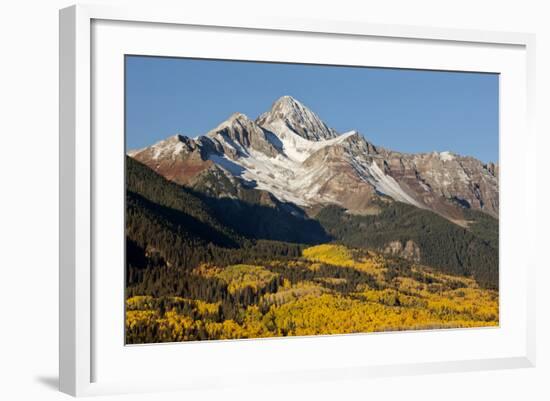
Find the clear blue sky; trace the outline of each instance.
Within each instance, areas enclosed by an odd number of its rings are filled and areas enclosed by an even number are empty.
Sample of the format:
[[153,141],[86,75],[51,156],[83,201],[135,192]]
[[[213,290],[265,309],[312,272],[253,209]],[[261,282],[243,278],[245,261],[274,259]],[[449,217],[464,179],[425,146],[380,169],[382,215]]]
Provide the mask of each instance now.
[[319,115],[328,125],[343,133],[352,129],[360,131],[368,140],[377,145],[403,152],[451,151],[459,154],[473,156],[485,162],[498,160],[498,75],[487,74],[303,65],[128,56],[126,60],[126,132],[128,149],[142,148],[176,133],[193,137],[207,132],[236,112],[241,112],[253,119],[270,108],[274,101],[284,95],[293,96]]

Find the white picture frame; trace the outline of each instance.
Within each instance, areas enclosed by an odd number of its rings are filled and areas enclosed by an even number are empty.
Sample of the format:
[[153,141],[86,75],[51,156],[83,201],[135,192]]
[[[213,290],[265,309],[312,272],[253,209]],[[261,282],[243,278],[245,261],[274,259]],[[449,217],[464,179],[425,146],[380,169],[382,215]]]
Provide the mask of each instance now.
[[[287,351],[311,356],[311,363],[287,371],[275,360],[273,370],[256,369],[248,376],[261,383],[350,378],[358,380],[369,377],[407,374],[529,367],[535,365],[534,276],[536,261],[530,252],[535,222],[535,205],[523,195],[514,195],[504,186],[501,193],[504,218],[513,209],[522,219],[509,219],[500,228],[509,242],[521,229],[529,230],[514,252],[525,252],[520,273],[513,271],[506,275],[501,301],[502,308],[509,308],[514,301],[517,322],[506,320],[499,329],[395,334],[334,336],[315,338],[211,342],[175,349],[165,345],[132,348],[124,354],[107,347],[104,334],[97,327],[105,329],[103,309],[94,303],[94,292],[109,279],[93,270],[101,256],[96,253],[95,236],[102,227],[96,194],[103,183],[98,177],[98,154],[109,160],[109,141],[94,139],[94,130],[101,126],[101,106],[96,107],[94,96],[102,96],[102,90],[94,87],[93,76],[104,68],[102,61],[111,54],[125,54],[124,41],[139,35],[140,30],[154,27],[140,45],[142,54],[168,55],[170,45],[155,52],[155,41],[187,26],[199,31],[219,30],[220,34],[246,36],[261,33],[269,40],[270,35],[305,37],[309,40],[384,40],[389,45],[398,41],[436,46],[445,55],[445,46],[455,46],[447,59],[438,64],[423,64],[421,59],[412,68],[454,69],[451,53],[476,49],[480,53],[494,47],[496,57],[481,70],[500,73],[509,67],[509,79],[501,101],[501,152],[502,174],[523,181],[525,185],[535,185],[535,178],[526,173],[534,161],[535,134],[532,125],[535,77],[534,72],[534,36],[530,34],[368,24],[362,22],[302,20],[272,17],[242,19],[211,15],[187,15],[184,9],[168,10],[157,8],[114,8],[106,6],[79,5],[60,10],[60,368],[60,390],[74,396],[141,391],[157,391],[171,389],[193,389],[246,384],[246,378],[240,382],[223,370],[210,375],[200,363],[183,377],[148,374],[149,380],[132,380],[112,373],[102,378],[101,366],[112,365],[114,370],[122,370],[116,355],[135,362],[143,358],[149,365],[174,352],[185,353],[193,358],[231,357],[251,362],[258,355],[277,355],[289,344]],[[419,342],[434,341],[434,334],[452,341],[468,343],[477,338],[496,344],[490,352],[470,352],[465,358],[445,357],[419,360],[412,354],[400,362],[373,357],[373,361],[343,360],[329,360],[347,343],[363,347],[366,342]],[[327,365],[320,364],[313,358],[322,345],[329,353]],[[513,170],[506,167],[514,148],[519,153],[520,166]],[[248,46],[243,46],[242,54],[236,54],[234,49],[224,49],[227,58],[245,59]],[[113,113],[120,107],[120,87],[116,84],[118,95],[113,96]],[[507,103],[512,88],[518,89],[522,95],[512,103]],[[396,55],[396,60],[381,62],[381,66],[404,67]],[[506,283],[518,285],[516,293],[508,299]],[[517,150],[514,133],[522,139],[525,149]],[[108,188],[115,191],[120,181],[114,180]],[[117,132],[113,136],[117,144],[124,132]],[[100,57],[107,38],[110,48]],[[501,338],[497,335],[508,331],[513,334]],[[503,255],[512,263],[513,253]],[[111,286],[102,288],[109,294]],[[123,208],[113,212],[122,215]],[[115,241],[112,247],[123,245]],[[520,329],[512,330],[515,323]]]

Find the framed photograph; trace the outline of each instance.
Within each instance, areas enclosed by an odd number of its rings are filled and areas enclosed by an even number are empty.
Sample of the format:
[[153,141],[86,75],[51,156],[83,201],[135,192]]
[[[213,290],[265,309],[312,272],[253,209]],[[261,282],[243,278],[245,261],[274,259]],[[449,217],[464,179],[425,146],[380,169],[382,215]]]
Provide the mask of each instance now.
[[534,36],[527,34],[471,31],[271,17],[241,20],[146,9],[117,9],[101,6],[74,6],[60,11],[60,390],[81,395],[245,385],[249,381],[268,384],[321,380],[534,366],[535,362],[533,256],[535,208],[529,189],[535,188],[532,128]]

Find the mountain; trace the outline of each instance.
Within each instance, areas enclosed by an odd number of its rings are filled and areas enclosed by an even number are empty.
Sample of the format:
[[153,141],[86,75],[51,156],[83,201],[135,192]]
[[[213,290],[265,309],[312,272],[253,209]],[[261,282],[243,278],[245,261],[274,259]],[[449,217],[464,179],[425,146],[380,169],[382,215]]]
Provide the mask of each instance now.
[[445,152],[410,154],[393,151],[376,146],[368,141],[357,131],[340,133],[329,127],[313,112],[297,100],[288,95],[275,101],[270,110],[253,120],[237,112],[205,135],[194,139],[178,134],[143,149],[129,152],[130,156],[149,167],[167,179],[214,198],[255,199],[260,205],[286,209],[297,215],[308,214],[312,216],[327,205],[336,205],[355,215],[369,215],[381,213],[381,205],[397,201],[434,212],[465,228],[470,224],[466,211],[473,209],[498,219],[498,165],[485,164],[471,157]]

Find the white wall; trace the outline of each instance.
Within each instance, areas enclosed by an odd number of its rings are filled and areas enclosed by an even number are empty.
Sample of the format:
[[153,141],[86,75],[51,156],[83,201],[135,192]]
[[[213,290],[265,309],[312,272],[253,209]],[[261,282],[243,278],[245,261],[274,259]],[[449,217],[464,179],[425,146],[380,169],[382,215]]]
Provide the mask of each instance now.
[[[0,215],[0,292],[2,301],[0,309],[0,398],[8,400],[41,400],[66,398],[55,391],[57,376],[57,342],[58,178],[58,61],[57,10],[72,3],[60,0],[2,1],[0,29],[0,172],[1,176]],[[538,271],[538,367],[534,369],[378,379],[357,383],[339,382],[298,386],[267,392],[253,386],[246,392],[232,390],[224,393],[213,391],[207,394],[210,399],[282,399],[360,399],[370,397],[432,400],[444,398],[449,400],[480,399],[550,399],[547,382],[550,377],[549,323],[547,287],[550,277],[545,261],[548,236],[545,229],[549,222],[545,199],[548,172],[545,155],[548,146],[549,118],[550,31],[545,1],[461,0],[339,1],[333,2],[286,0],[268,1],[204,1],[187,1],[189,9],[207,9],[230,13],[292,15],[303,17],[496,30],[533,32],[537,34],[537,92],[539,142],[538,147],[539,200],[540,220],[538,250],[541,262]],[[182,394],[126,396],[132,400],[180,399]],[[154,1],[158,7],[171,3],[186,4],[181,0],[176,2]],[[104,1],[96,3],[127,4],[133,1]]]

